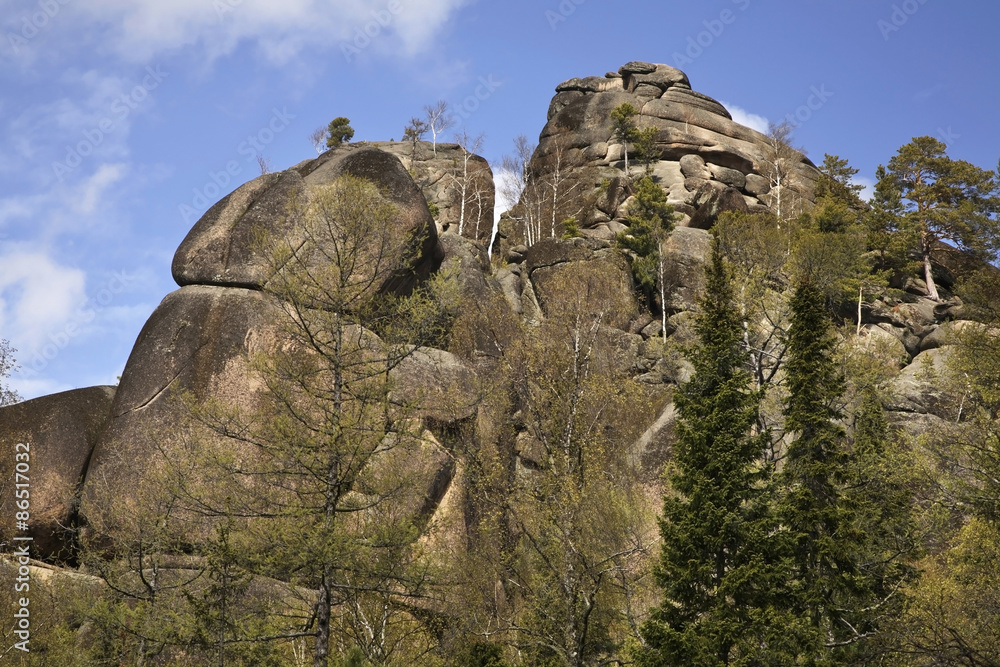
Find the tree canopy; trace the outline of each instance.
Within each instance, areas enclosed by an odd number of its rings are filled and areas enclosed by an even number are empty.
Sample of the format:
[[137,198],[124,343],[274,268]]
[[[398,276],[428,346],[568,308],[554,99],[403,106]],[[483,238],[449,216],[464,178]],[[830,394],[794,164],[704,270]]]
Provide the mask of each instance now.
[[940,250],[939,244],[944,242],[984,257],[994,257],[1000,241],[1000,221],[996,218],[1000,210],[1000,183],[995,172],[982,169],[962,160],[954,160],[947,156],[945,144],[931,137],[915,137],[910,143],[901,147],[885,169],[879,172],[879,183],[893,200],[899,198],[901,225],[911,228],[916,236],[928,292],[932,299],[941,299],[934,277],[932,260]]

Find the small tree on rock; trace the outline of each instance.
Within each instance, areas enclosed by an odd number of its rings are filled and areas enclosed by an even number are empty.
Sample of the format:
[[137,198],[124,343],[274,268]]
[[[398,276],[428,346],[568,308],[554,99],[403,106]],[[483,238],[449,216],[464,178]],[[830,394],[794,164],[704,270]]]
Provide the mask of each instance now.
[[432,147],[434,156],[436,157],[436,142],[437,136],[452,126],[454,122],[454,117],[449,113],[447,102],[443,100],[439,100],[434,105],[426,105],[424,109],[426,116],[426,125],[432,136]]
[[627,218],[630,227],[616,236],[616,246],[632,253],[632,273],[639,287],[651,305],[655,304],[658,289],[664,331],[666,314],[665,301],[665,268],[661,253],[661,245],[673,228],[673,209],[667,202],[666,194],[653,180],[651,176],[645,176],[639,181],[634,202],[630,205]]
[[350,126],[350,120],[345,117],[337,117],[328,124],[326,142],[327,148],[335,148],[350,141],[353,137],[355,133],[354,129]]
[[408,125],[404,127],[403,141],[411,144],[410,168],[413,169],[413,163],[416,157],[418,144],[423,138],[429,130],[429,126],[427,122],[417,117],[413,117]]
[[623,149],[626,175],[628,173],[628,145],[636,140],[639,136],[639,132],[636,125],[635,118],[639,112],[632,104],[626,102],[613,109],[610,115],[612,122],[614,136],[622,145]]

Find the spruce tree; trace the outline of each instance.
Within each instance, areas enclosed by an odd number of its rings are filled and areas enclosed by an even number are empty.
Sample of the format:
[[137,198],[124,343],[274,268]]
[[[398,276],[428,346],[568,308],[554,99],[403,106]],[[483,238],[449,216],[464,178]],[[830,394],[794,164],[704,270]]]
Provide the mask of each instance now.
[[742,343],[741,319],[734,302],[731,281],[716,242],[707,272],[707,287],[696,326],[698,341],[690,357],[696,372],[674,398],[679,415],[673,461],[669,475],[670,493],[665,499],[661,523],[662,547],[656,576],[665,598],[642,627],[643,647],[636,650],[637,664],[644,666],[685,665],[782,664],[781,636],[786,625],[774,605],[773,592],[780,589],[785,575],[771,553],[776,524],[770,511],[771,468],[765,459],[766,435],[754,432],[761,394],[753,390],[747,351]]
[[877,387],[862,388],[859,407],[854,412],[853,434],[846,473],[846,483],[841,502],[843,507],[841,537],[851,547],[855,573],[847,592],[849,596],[838,601],[844,612],[840,627],[835,629],[836,657],[847,664],[873,664],[883,642],[872,641],[903,614],[906,600],[900,592],[901,585],[917,576],[912,564],[920,553],[920,538],[912,510],[917,466],[891,432]]
[[785,432],[792,436],[782,473],[783,496],[781,511],[783,522],[788,530],[794,567],[789,600],[794,613],[808,623],[797,639],[803,653],[811,660],[824,656],[825,631],[838,622],[833,598],[840,579],[851,576],[853,570],[838,538],[841,521],[839,495],[845,464],[845,431],[839,422],[842,416],[834,402],[844,390],[844,382],[833,361],[835,340],[828,323],[823,292],[806,278],[796,289],[791,302],[792,316],[788,334],[786,381],[788,396],[785,408]]
[[914,574],[908,562],[917,552],[916,534],[909,509],[912,487],[905,475],[912,466],[893,441],[874,386],[863,388],[851,435],[847,431],[839,404],[846,384],[835,359],[836,340],[828,319],[823,292],[806,276],[796,289],[791,302],[792,316],[788,334],[786,377],[785,432],[790,439],[779,480],[782,495],[779,506],[786,552],[791,560],[791,571],[784,597],[787,612],[800,621],[789,628],[800,665],[871,664],[872,641],[887,623],[902,612],[899,586]]

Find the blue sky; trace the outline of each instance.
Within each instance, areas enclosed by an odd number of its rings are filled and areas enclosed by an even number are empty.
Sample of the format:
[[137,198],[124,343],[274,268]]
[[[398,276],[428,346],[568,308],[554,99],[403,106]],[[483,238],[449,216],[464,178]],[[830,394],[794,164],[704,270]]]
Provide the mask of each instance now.
[[61,0],[0,0],[0,331],[17,349],[22,369],[10,382],[25,398],[78,387],[114,383],[145,320],[174,285],[169,272],[173,252],[203,210],[258,172],[257,151],[278,171],[315,155],[307,135],[337,115],[351,118],[356,140],[399,139],[408,119],[439,98],[448,101],[470,133],[486,133],[484,155],[497,161],[519,133],[538,138],[555,85],[571,77],[603,74],[633,59],[669,63],[687,71],[694,89],[716,98],[750,124],[798,115],[794,139],[818,163],[827,152],[848,158],[869,183],[876,167],[914,136],[933,135],[949,143],[949,154],[992,170],[1000,157],[997,105],[1000,89],[1000,53],[995,40],[1000,4],[984,0],[947,3],[943,0],[663,0],[656,2],[593,0]]

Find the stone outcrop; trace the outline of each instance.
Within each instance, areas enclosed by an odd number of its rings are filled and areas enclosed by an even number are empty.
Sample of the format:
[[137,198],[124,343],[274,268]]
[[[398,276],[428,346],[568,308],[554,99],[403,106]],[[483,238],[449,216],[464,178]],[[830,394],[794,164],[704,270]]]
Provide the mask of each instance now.
[[[293,197],[308,201],[312,190],[347,174],[372,180],[396,208],[395,228],[422,239],[412,256],[394,258],[399,266],[414,266],[413,271],[393,273],[395,282],[379,285],[379,290],[405,294],[444,263],[456,266],[463,285],[480,299],[501,288],[488,274],[489,264],[480,246],[451,232],[439,236],[423,193],[399,157],[374,145],[341,147],[280,173],[264,175],[240,187],[209,210],[190,232],[174,255],[173,274],[181,288],[165,298],[142,329],[125,369],[103,433],[94,450],[81,500],[81,514],[96,522],[108,505],[126,503],[145,477],[154,473],[150,462],[161,461],[160,452],[170,455],[190,433],[176,431],[188,414],[182,396],[201,405],[212,401],[252,411],[263,385],[248,363],[255,354],[273,350],[282,340],[281,315],[277,300],[261,289],[270,276],[254,241],[261,230],[295,238],[298,231],[288,212]],[[443,350],[419,349],[394,371],[395,391],[408,403],[420,398],[419,416],[436,425],[468,420],[475,415],[475,372],[461,359]],[[428,460],[412,461],[428,484],[427,498],[435,496],[442,479],[450,480],[454,461],[430,443],[422,449]],[[439,147],[439,160],[449,162],[457,147]],[[374,333],[365,333],[375,346],[380,344]]]
[[[727,210],[764,211],[772,201],[767,165],[775,157],[765,135],[734,122],[724,107],[710,97],[693,91],[687,76],[675,68],[661,64],[631,62],[602,77],[573,78],[557,86],[537,148],[530,163],[530,172],[536,183],[551,183],[554,178],[563,179],[562,191],[572,191],[584,205],[558,205],[558,220],[575,214],[585,235],[609,239],[626,216],[628,199],[620,195],[624,173],[624,148],[615,140],[610,114],[615,107],[628,102],[639,112],[635,119],[638,129],[655,128],[658,160],[652,164],[652,173],[680,216],[679,225],[708,229],[720,213]],[[785,161],[790,174],[785,199],[812,202],[819,172],[807,157],[792,150],[792,158]],[[510,247],[522,242],[523,236],[516,215],[502,221],[500,231]],[[642,169],[632,155],[629,166],[634,178],[642,174]],[[522,198],[522,205],[538,205]],[[538,191],[528,188],[530,198]]]
[[125,368],[111,409],[107,429],[95,448],[86,481],[81,508],[84,515],[93,518],[108,504],[127,502],[148,471],[150,462],[159,460],[159,450],[170,452],[184,435],[178,429],[185,420],[185,408],[179,399],[187,392],[199,402],[217,400],[248,408],[258,388],[248,363],[249,355],[266,350],[275,333],[268,315],[270,298],[260,291],[241,288],[190,284],[166,296],[141,330]]
[[[679,352],[694,341],[694,322],[711,246],[710,227],[723,211],[764,211],[771,185],[760,169],[768,148],[763,135],[738,125],[716,101],[692,91],[684,72],[665,66],[633,61],[609,76],[572,79],[559,86],[529,172],[536,186],[562,179],[568,214],[579,215],[582,238],[544,238],[528,247],[518,235],[514,217],[506,218],[505,245],[492,262],[485,249],[493,208],[493,177],[485,160],[471,155],[468,163],[484,182],[475,214],[463,220],[453,184],[467,154],[455,144],[417,145],[391,142],[343,147],[279,173],[263,175],[236,189],[211,208],[189,233],[174,256],[173,273],[180,289],[166,296],[142,329],[117,388],[99,387],[57,394],[0,410],[1,467],[14,461],[13,442],[31,442],[32,525],[39,554],[54,560],[67,556],[75,526],[99,522],[107,503],[133,503],[163,457],[186,442],[184,396],[200,405],[213,401],[252,410],[264,388],[248,359],[287,343],[277,298],[264,290],[269,271],[254,242],[260,229],[294,238],[297,232],[288,204],[346,173],[373,180],[396,206],[395,225],[422,240],[396,263],[416,268],[376,289],[403,294],[438,270],[455,276],[463,305],[453,316],[463,337],[419,349],[392,371],[393,399],[419,404],[412,420],[424,435],[420,446],[388,462],[413,472],[406,508],[424,516],[461,522],[463,460],[449,439],[461,432],[464,446],[484,446],[510,456],[513,471],[541,466],[538,447],[512,403],[510,386],[489,386],[504,349],[516,335],[572,311],[601,317],[594,331],[594,363],[633,377],[652,398],[660,415],[635,444],[633,453],[652,492],[670,453],[676,414],[669,402],[670,387],[689,379],[693,368]],[[969,326],[961,300],[931,301],[914,281],[862,309],[862,351],[892,369],[890,409],[893,422],[911,432],[956,419],[955,402],[944,381],[956,334]],[[661,246],[666,287],[665,318],[653,314],[635,290],[628,256],[612,246],[615,235],[625,229],[632,188],[623,171],[622,148],[612,140],[609,113],[624,101],[639,108],[638,126],[656,128],[660,158],[651,169],[682,219]],[[803,155],[792,164],[792,187],[807,202],[817,171]],[[11,534],[11,497],[2,486],[0,543]],[[949,286],[968,269],[958,252],[948,257]],[[374,332],[362,329],[359,335],[376,347],[382,342]],[[427,202],[439,210],[436,225]]]
[[421,141],[415,144],[407,142],[376,142],[369,144],[398,157],[410,173],[428,202],[437,207],[436,221],[439,232],[450,231],[488,246],[492,234],[495,200],[495,188],[492,170],[486,160],[455,143],[438,143],[435,150],[430,142]]
[[179,285],[212,285],[260,289],[267,278],[267,268],[254,242],[260,228],[271,234],[285,236],[294,241],[297,237],[290,206],[295,199],[299,208],[308,204],[311,190],[318,186],[329,184],[344,174],[368,179],[381,189],[396,209],[396,226],[422,240],[415,256],[394,258],[400,267],[412,265],[412,275],[399,284],[383,285],[383,289],[405,292],[436,269],[440,261],[437,243],[437,231],[423,195],[401,162],[395,156],[373,147],[345,146],[304,162],[286,171],[262,176],[245,184],[210,208],[189,233],[175,253],[171,272]]
[[[0,409],[0,513],[0,543],[8,543],[14,535],[33,537],[31,550],[35,557],[55,561],[72,558],[70,548],[77,519],[78,491],[83,482],[95,446],[103,436],[108,421],[115,387],[92,387],[53,394]],[[29,532],[18,530],[15,521],[15,484],[22,480],[15,478],[17,463],[25,464],[20,468],[28,485],[30,509]]]

